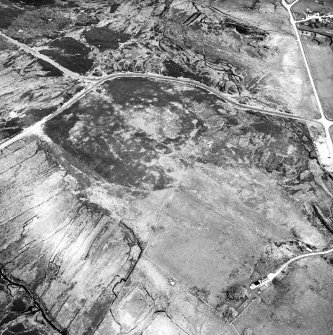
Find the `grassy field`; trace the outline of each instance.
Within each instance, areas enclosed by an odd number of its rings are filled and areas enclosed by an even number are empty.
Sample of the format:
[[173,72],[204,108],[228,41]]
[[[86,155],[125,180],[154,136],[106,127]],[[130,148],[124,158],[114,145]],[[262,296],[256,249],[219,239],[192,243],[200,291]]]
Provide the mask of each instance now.
[[309,61],[310,68],[324,111],[326,115],[329,119],[333,119],[333,97],[332,93],[333,87],[333,51],[331,47],[323,45],[319,45],[315,42],[310,40],[309,37],[302,36],[302,41],[308,61]]
[[[131,198],[131,204],[126,206],[127,215],[121,215],[128,225],[140,230],[147,226],[152,232],[145,254],[149,260],[192,295],[216,308],[229,303],[226,292],[231,285],[238,284],[248,286],[254,281],[273,271],[288,258],[300,251],[292,245],[295,240],[320,249],[327,245],[320,232],[310,224],[301,208],[286,191],[295,181],[302,184],[309,162],[309,153],[312,149],[311,140],[303,124],[288,120],[239,111],[212,95],[192,87],[163,83],[151,80],[126,79],[107,82],[62,114],[47,123],[45,131],[62,149],[71,164],[114,189],[114,195],[119,201]],[[136,319],[144,308],[138,303],[138,310],[126,309],[123,324],[129,318]]]
[[333,330],[333,310],[332,303],[333,267],[320,258],[316,258],[307,260],[296,265],[285,278],[276,282],[274,286],[263,293],[261,297],[262,301],[256,301],[234,324],[240,333],[246,328],[252,328],[256,335],[279,335],[284,334],[297,335],[332,334]]
[[[285,205],[284,197],[275,191],[274,198],[276,207],[268,209],[270,201],[270,188],[269,181],[263,179],[259,180],[260,176],[248,171],[248,178],[243,178],[246,172],[234,169],[215,175],[213,170],[202,173],[193,170],[183,175],[179,185],[180,190],[176,190],[166,203],[157,223],[151,244],[147,253],[149,257],[172,275],[185,284],[187,288],[215,307],[225,300],[225,293],[228,287],[236,283],[241,283],[247,286],[255,279],[260,278],[270,271],[269,264],[261,264],[261,256],[269,251],[274,245],[273,241],[287,241],[292,239],[292,228],[302,233],[304,238],[315,238],[316,233],[307,229],[303,223],[301,215]],[[279,259],[270,264],[272,270],[278,265]],[[244,199],[253,199],[250,203]]]

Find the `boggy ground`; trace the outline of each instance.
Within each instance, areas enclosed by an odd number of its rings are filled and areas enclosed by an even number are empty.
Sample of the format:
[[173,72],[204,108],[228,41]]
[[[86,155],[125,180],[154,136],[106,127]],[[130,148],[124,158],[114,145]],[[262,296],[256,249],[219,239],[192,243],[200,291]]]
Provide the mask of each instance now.
[[0,110],[0,143],[11,137],[16,135],[26,128],[30,126],[55,110],[81,89],[79,83],[75,80],[63,77],[60,71],[51,65],[26,54],[10,44],[0,37],[0,97],[1,101]]
[[[310,138],[304,126],[282,118],[277,121],[257,115],[244,112],[238,112],[213,96],[207,96],[206,91],[161,83],[149,80],[135,79],[118,79],[102,85],[100,89],[90,94],[68,109],[68,111],[47,123],[46,131],[49,136],[71,153],[80,158],[108,181],[127,186],[140,186],[139,181],[143,178],[141,188],[162,189],[166,187],[174,171],[163,166],[163,155],[172,159],[177,155],[184,158],[188,163],[195,160],[220,166],[228,166],[238,156],[238,165],[253,165],[264,168],[268,171],[277,171],[288,178],[299,176],[306,168],[309,154],[315,154]],[[91,132],[91,123],[99,126]],[[265,139],[275,138],[267,146]],[[251,139],[251,132],[258,134],[255,139]],[[283,128],[288,129],[288,135],[283,134]],[[126,180],[137,174],[134,181]],[[152,186],[142,185],[145,180]],[[298,142],[299,137],[304,143]],[[225,157],[232,158],[229,162]]]
[[12,282],[6,278],[1,273],[0,278],[0,328],[1,334],[10,335],[14,334],[37,335],[58,334],[56,330],[49,327],[47,322],[43,316],[40,309],[32,298],[23,287],[12,285]]
[[[103,319],[108,308],[115,297],[114,289],[118,283],[127,278],[140,254],[140,246],[134,234],[120,222],[111,217],[101,208],[89,202],[80,191],[77,181],[66,172],[59,164],[58,158],[51,154],[47,144],[35,138],[29,138],[14,144],[5,152],[1,154],[1,222],[0,226],[1,236],[0,259],[2,270],[13,286],[17,283],[32,295],[47,316],[47,324],[63,334],[92,334]],[[7,326],[5,321],[3,327]]]
[[[234,325],[240,332],[249,327],[259,334],[275,333],[280,329],[292,334],[303,334],[308,324],[322,335],[331,333],[332,313],[328,312],[331,288],[332,258],[304,261],[291,269],[251,305],[255,295],[239,300],[230,298],[227,292],[234,283],[244,286],[274,270],[286,260],[297,254],[331,246],[333,230],[332,221],[333,178],[320,167],[306,124],[242,111],[204,91],[185,86],[140,79],[120,79],[104,83],[65,112],[47,123],[43,131],[12,144],[0,153],[0,263],[7,285],[0,298],[8,303],[1,330],[5,333],[23,331],[71,334],[207,334],[234,334],[235,330],[227,323],[245,306],[249,306]],[[308,82],[288,22],[287,14],[277,1],[172,2],[110,1],[23,1],[11,2],[2,0],[0,15],[5,33],[35,48],[80,74],[98,75],[126,70],[188,77],[204,82],[245,101],[251,99],[280,106],[283,111],[313,117],[319,116],[312,104]],[[6,123],[19,114],[22,129],[36,121],[65,101],[80,88],[46,63],[27,56],[5,42],[0,42],[4,49],[4,87],[14,87],[16,91],[4,95]],[[14,316],[10,301],[25,296],[27,314]],[[42,112],[37,116],[30,110],[35,101]],[[36,317],[30,304],[44,312]],[[270,25],[264,19],[269,13],[271,18]],[[42,75],[45,86],[35,76]],[[16,135],[7,131],[6,137]]]
[[[125,282],[126,289],[115,288],[116,300],[114,295],[103,306],[105,319],[96,320],[97,334],[117,334],[121,331],[144,331],[149,334],[163,325],[171,334],[183,331],[193,333],[196,326],[204,334],[219,334],[222,328],[226,334],[232,331],[224,319],[229,307],[237,308],[237,302],[228,300],[226,290],[235,283],[246,285],[275,269],[287,259],[301,252],[323,248],[331,243],[329,211],[332,205],[332,178],[320,168],[306,127],[302,123],[239,111],[221,100],[198,89],[155,81],[132,78],[107,82],[71,107],[61,115],[47,122],[45,131],[50,160],[54,155],[60,164],[75,180],[68,186],[75,198],[94,203],[105,209],[110,217],[121,222],[133,233],[144,251],[133,274]],[[64,313],[55,318],[72,332],[82,327],[79,322],[66,323]],[[192,301],[186,311],[181,311],[182,298]],[[332,266],[328,263],[322,263],[324,274]],[[281,316],[279,322],[289,324],[289,318]],[[320,322],[314,313],[310,323]],[[69,288],[70,295],[77,294],[77,290]],[[63,262],[70,257],[68,253],[62,256]],[[150,274],[143,277],[141,267]],[[41,280],[34,285],[46,287]],[[80,286],[82,275],[76,274]],[[72,243],[80,238],[73,235]],[[253,327],[261,327],[261,320]],[[199,311],[192,310],[193,304]]]
[[[263,3],[251,0],[243,1],[174,1],[164,0],[156,2],[146,1],[108,1],[88,2],[79,0],[69,1],[55,1],[42,3],[37,6],[36,2],[19,2],[14,5],[6,0],[1,0],[0,7],[6,17],[3,31],[11,37],[36,48],[42,53],[75,72],[97,76],[108,74],[118,71],[147,72],[159,73],[177,77],[181,76],[194,79],[219,89],[241,100],[250,99],[254,102],[266,104],[288,113],[316,118],[320,117],[315,104],[302,59],[288,21],[288,14],[278,0],[270,0]],[[270,18],[268,25],[266,18],[268,14]],[[67,48],[70,40],[71,48]]]
[[[230,300],[226,293],[230,285],[241,284],[247,287],[253,281],[275,269],[287,259],[298,253],[327,246],[332,241],[330,217],[332,185],[331,177],[320,168],[307,128],[298,122],[241,111],[201,89],[151,80],[130,78],[106,82],[83,98],[62,114],[47,122],[40,138],[30,137],[13,144],[1,154],[1,243],[0,258],[4,273],[10,279],[23,285],[32,294],[47,317],[47,324],[69,334],[118,334],[122,331],[153,333],[168,329],[169,333],[233,334],[227,321],[231,308],[239,309],[239,302]],[[315,314],[311,321],[314,325],[318,320]],[[290,322],[282,317],[279,322]]]

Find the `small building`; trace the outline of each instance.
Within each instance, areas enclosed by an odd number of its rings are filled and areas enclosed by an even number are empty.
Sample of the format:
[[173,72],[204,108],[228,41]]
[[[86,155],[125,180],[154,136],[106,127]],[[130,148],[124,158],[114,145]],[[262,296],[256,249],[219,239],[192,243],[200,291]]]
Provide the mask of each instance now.
[[307,36],[311,36],[311,32],[306,30],[300,30],[300,33],[303,35]]

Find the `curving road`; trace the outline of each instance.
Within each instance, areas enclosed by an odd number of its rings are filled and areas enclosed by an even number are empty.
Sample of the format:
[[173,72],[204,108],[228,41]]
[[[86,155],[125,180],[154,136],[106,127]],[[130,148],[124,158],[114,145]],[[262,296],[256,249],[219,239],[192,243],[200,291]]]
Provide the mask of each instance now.
[[289,265],[294,262],[300,259],[314,256],[318,256],[328,254],[333,252],[333,248],[332,248],[325,251],[314,252],[301,255],[295,257],[289,260],[278,268],[276,272],[272,273],[269,273],[266,278],[264,278],[260,286],[259,287],[268,285],[278,276],[285,270],[286,270]]
[[[290,8],[300,0],[295,1],[291,4],[287,4],[285,0],[282,0],[282,4],[288,11],[290,17],[290,21],[295,31],[296,36],[303,58],[310,80],[315,96],[317,104],[321,114],[321,117],[318,121],[322,124],[325,129],[328,144],[331,156],[333,158],[333,147],[331,138],[329,132],[329,126],[332,125],[332,121],[327,120],[322,108],[321,102],[318,95],[312,75],[309,66],[303,47],[297,27]],[[333,252],[333,248],[332,248],[325,251],[313,252],[297,256],[289,260],[278,268],[274,273],[269,273],[261,282],[259,287],[268,285],[278,276],[292,263],[300,259],[314,256],[318,256],[328,254]]]
[[[57,110],[23,131],[19,134],[8,140],[0,145],[0,151],[16,141],[29,135],[38,134],[45,123],[58,115],[78,101],[98,86],[109,80],[114,80],[120,78],[144,78],[177,83],[188,85],[203,89],[212,94],[248,112],[258,112],[263,114],[309,122],[314,122],[320,124],[324,127],[330,154],[333,159],[333,144],[329,132],[329,128],[333,123],[327,119],[324,113],[310,69],[307,59],[296,24],[298,22],[302,22],[307,20],[295,21],[290,8],[300,0],[296,0],[291,4],[287,4],[285,0],[281,0],[283,5],[287,10],[289,14],[291,23],[294,29],[295,33],[302,55],[310,81],[321,116],[321,119],[314,119],[288,114],[271,109],[264,109],[249,105],[242,104],[217,90],[204,84],[190,79],[170,77],[151,73],[139,73],[119,72],[98,78],[94,77],[80,75],[62,66],[50,58],[42,54],[33,48],[19,42],[9,37],[0,31],[0,37],[4,38],[21,49],[35,57],[44,60],[61,71],[65,76],[88,83],[90,83],[90,85],[74,96]],[[283,272],[292,263],[303,258],[328,254],[333,252],[333,248],[325,251],[314,252],[297,256],[291,259],[278,268],[276,272],[268,274],[261,285],[266,285]]]
[[183,78],[177,78],[149,73],[142,74],[142,73],[117,72],[107,76],[96,78],[86,77],[92,84],[77,94],[73,97],[57,110],[42,119],[33,125],[25,129],[19,134],[0,144],[0,151],[16,141],[28,135],[36,134],[46,122],[60,114],[95,88],[107,81],[108,81],[120,78],[144,78],[177,83],[188,85],[203,89],[212,94],[230,103],[247,112],[256,112],[277,117],[280,117],[302,121],[308,121],[317,123],[321,123],[319,120],[293,115],[287,114],[273,110],[264,109],[249,105],[242,104],[215,89],[194,80]]
[[[314,90],[317,102],[320,109],[321,115],[321,119],[313,119],[305,117],[288,114],[271,109],[264,109],[250,105],[242,104],[228,96],[213,88],[199,82],[190,79],[165,76],[151,73],[140,73],[118,72],[98,78],[89,76],[83,76],[69,70],[56,62],[47,56],[42,54],[33,48],[15,40],[0,31],[0,37],[4,38],[24,51],[32,55],[49,63],[61,71],[64,75],[91,84],[88,87],[73,97],[57,110],[12,138],[0,144],[0,151],[9,145],[25,136],[38,133],[43,125],[48,121],[61,113],[83,97],[96,87],[109,80],[113,80],[119,78],[145,78],[178,83],[192,86],[203,89],[212,94],[230,103],[247,112],[256,112],[277,117],[281,117],[291,119],[308,122],[314,122],[324,126],[327,139],[330,139],[329,131],[329,127],[333,122],[327,120],[323,112],[317,92],[314,85],[310,70],[307,64],[306,58],[298,33],[295,21],[294,22],[290,9],[292,5],[288,5],[284,0],[282,0],[282,4],[286,7],[290,15],[292,23],[304,57],[312,86]],[[330,146],[330,154],[333,159],[333,143],[329,140]],[[294,4],[300,0],[295,0]]]

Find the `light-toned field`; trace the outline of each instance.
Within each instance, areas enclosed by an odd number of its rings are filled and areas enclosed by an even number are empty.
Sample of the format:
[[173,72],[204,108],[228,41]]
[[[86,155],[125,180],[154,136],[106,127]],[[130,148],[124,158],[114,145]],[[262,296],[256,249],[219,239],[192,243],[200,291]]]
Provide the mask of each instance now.
[[[260,270],[256,268],[263,253],[270,248],[270,240],[287,241],[291,239],[291,228],[294,227],[304,235],[304,239],[312,243],[316,243],[315,231],[310,232],[303,224],[301,216],[286,206],[282,197],[279,193],[275,192],[276,207],[267,212],[265,208],[270,202],[269,190],[271,186],[267,180],[262,179],[259,185],[259,175],[246,179],[242,179],[242,171],[226,171],[218,176],[208,175],[192,171],[183,177],[179,187],[167,201],[156,225],[155,232],[147,252],[148,257],[185,285],[189,290],[199,294],[203,299],[215,307],[225,299],[224,294],[228,286],[241,282],[248,286],[254,278],[264,275],[267,270],[265,266]],[[244,202],[244,198],[253,198],[253,204]],[[260,201],[260,195],[265,199]]]
[[276,283],[262,294],[262,301],[257,300],[234,324],[241,334],[245,328],[252,328],[256,335],[279,335],[283,334],[294,335],[333,334],[333,293],[332,289],[333,281],[333,266],[328,264],[322,258],[315,258],[301,262],[293,267],[286,277]]
[[331,46],[319,45],[315,42],[310,40],[308,36],[302,36],[302,41],[309,64],[310,68],[317,90],[323,108],[326,115],[328,119],[333,119],[333,52]]

